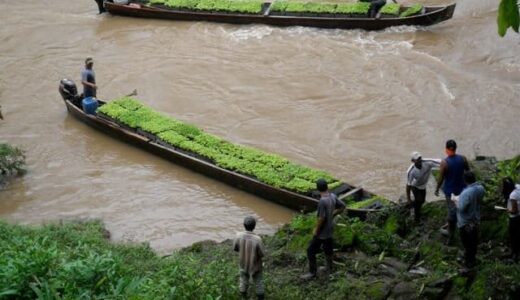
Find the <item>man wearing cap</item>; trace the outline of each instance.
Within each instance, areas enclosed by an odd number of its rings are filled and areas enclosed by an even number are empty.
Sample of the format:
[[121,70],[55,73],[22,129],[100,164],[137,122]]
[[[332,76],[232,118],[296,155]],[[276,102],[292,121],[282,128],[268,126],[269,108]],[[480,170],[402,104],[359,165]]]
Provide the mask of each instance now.
[[[406,192],[407,202],[413,204],[415,221],[420,223],[421,212],[421,208],[425,201],[426,197],[426,187],[432,171],[432,169],[440,167],[440,159],[423,159],[421,154],[416,151],[411,154],[411,159],[412,163],[407,171],[407,179]],[[414,200],[412,203],[410,192],[413,192]]]
[[458,196],[466,186],[463,176],[465,171],[469,171],[469,165],[465,156],[456,154],[457,145],[454,140],[450,139],[446,143],[445,149],[447,156],[440,164],[440,176],[435,193],[438,197],[441,186],[446,199],[448,214],[448,230],[447,234],[448,236],[447,245],[452,243],[457,223],[457,210],[454,203],[451,200],[452,196]]
[[95,73],[93,69],[93,65],[94,63],[92,58],[88,57],[85,61],[85,69],[81,71],[81,76],[83,88],[83,96],[84,98],[91,97],[96,97],[97,86],[96,83],[95,77]]
[[317,189],[320,193],[320,198],[317,210],[317,223],[313,232],[313,236],[307,250],[307,255],[309,262],[309,272],[301,276],[301,279],[308,280],[316,277],[317,269],[316,255],[322,246],[326,257],[326,265],[325,270],[328,272],[332,271],[333,255],[333,217],[343,212],[345,205],[342,201],[338,200],[335,194],[329,192],[327,182],[323,179],[319,179],[317,182]]

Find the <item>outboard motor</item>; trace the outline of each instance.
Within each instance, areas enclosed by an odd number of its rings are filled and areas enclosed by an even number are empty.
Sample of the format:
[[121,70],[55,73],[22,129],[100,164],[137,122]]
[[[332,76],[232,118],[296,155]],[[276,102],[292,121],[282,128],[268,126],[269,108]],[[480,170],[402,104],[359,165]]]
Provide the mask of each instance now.
[[63,99],[63,100],[67,100],[71,101],[74,105],[80,106],[80,102],[81,98],[78,94],[76,85],[72,80],[68,79],[61,79],[59,87],[59,91]]

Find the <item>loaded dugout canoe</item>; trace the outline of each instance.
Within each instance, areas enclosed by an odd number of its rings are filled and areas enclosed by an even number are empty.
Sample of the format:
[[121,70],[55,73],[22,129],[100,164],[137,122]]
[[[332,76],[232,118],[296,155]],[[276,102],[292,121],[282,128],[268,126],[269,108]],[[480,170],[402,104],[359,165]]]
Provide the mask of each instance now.
[[[362,15],[356,16],[340,14],[322,13],[296,13],[274,12],[271,9],[275,2],[264,2],[259,13],[243,13],[216,11],[179,9],[162,6],[143,5],[144,1],[132,1],[127,5],[105,2],[105,7],[108,12],[114,15],[143,18],[149,18],[185,21],[201,21],[240,24],[262,24],[285,27],[290,26],[299,26],[325,28],[379,30],[394,26],[430,26],[452,18],[457,3],[441,6],[424,6],[418,14],[404,17],[383,15],[377,18],[372,18]],[[409,7],[403,6],[401,12]]]
[[[129,127],[103,114],[92,115],[86,113],[78,105],[79,96],[72,96],[63,91],[63,84],[60,84],[60,91],[68,112],[72,116],[85,124],[106,134],[133,145],[193,171],[197,172],[242,190],[292,209],[306,212],[315,210],[317,207],[319,194],[315,192],[307,195],[282,188],[278,188],[262,182],[252,177],[222,168],[211,162],[202,158],[198,155],[166,144],[155,136]],[[341,199],[357,202],[369,199],[376,199],[375,195],[361,188],[342,182],[339,186],[331,190]],[[366,218],[367,213],[376,211],[381,208],[347,208],[347,214],[352,217]],[[98,99],[99,107],[107,103]]]

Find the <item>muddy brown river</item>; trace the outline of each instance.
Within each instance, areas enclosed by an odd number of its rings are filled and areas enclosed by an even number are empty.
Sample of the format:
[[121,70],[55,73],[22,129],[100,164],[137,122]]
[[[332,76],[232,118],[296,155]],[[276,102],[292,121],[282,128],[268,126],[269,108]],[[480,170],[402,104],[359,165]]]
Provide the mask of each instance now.
[[[479,154],[505,158],[520,153],[520,36],[510,31],[505,38],[498,38],[495,20],[498,2],[482,0],[459,0],[453,20],[427,28],[399,27],[376,32],[300,28],[279,28],[262,25],[236,25],[135,19],[98,14],[93,0],[57,1],[0,1],[0,100],[5,118],[0,124],[0,140],[26,149],[28,174],[11,182],[0,192],[0,217],[10,222],[36,224],[61,220],[97,218],[103,220],[116,241],[147,242],[161,254],[203,239],[221,240],[233,237],[246,214],[259,217],[259,233],[272,233],[281,224],[288,221],[294,212],[183,168],[93,130],[68,115],[57,91],[59,79],[67,77],[78,82],[85,57],[94,56],[100,99],[113,99],[137,89],[139,99],[156,109],[232,141],[282,155],[296,162],[325,170],[350,183],[395,200],[403,193],[405,171],[409,163],[409,153],[418,150],[428,157],[443,157],[444,142],[451,137],[458,141],[460,152],[472,158]],[[426,4],[442,4],[450,1],[420,1]]]

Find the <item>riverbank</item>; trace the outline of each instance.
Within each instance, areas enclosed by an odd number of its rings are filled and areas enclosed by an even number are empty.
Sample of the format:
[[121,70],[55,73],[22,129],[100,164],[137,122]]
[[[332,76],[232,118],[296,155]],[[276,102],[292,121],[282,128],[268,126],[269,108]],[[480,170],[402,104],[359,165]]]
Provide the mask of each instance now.
[[[438,229],[444,223],[445,209],[443,202],[432,202],[424,206],[424,222],[418,226],[414,224],[408,210],[396,207],[379,214],[370,216],[366,222],[341,217],[337,220],[335,270],[329,277],[322,273],[315,281],[303,282],[298,278],[306,269],[305,249],[315,220],[313,215],[298,215],[290,223],[279,229],[274,236],[263,236],[268,254],[264,262],[266,294],[269,299],[303,299],[322,298],[326,294],[328,299],[413,299],[417,298],[438,299],[486,299],[490,298],[513,299],[520,297],[520,265],[507,261],[507,215],[493,210],[493,205],[503,205],[499,191],[499,179],[506,175],[518,176],[520,169],[520,156],[514,159],[497,163],[490,160],[474,161],[473,165],[487,191],[482,210],[481,239],[478,252],[479,265],[474,271],[465,271],[457,261],[460,245],[446,246]],[[237,256],[231,249],[231,241],[198,243],[173,253],[167,257],[159,257],[148,245],[127,245],[111,243],[107,232],[100,221],[82,223],[51,224],[40,227],[31,227],[0,223],[0,265],[5,267],[0,274],[0,299],[31,299],[39,297],[44,299],[89,297],[135,299],[238,299]]]

